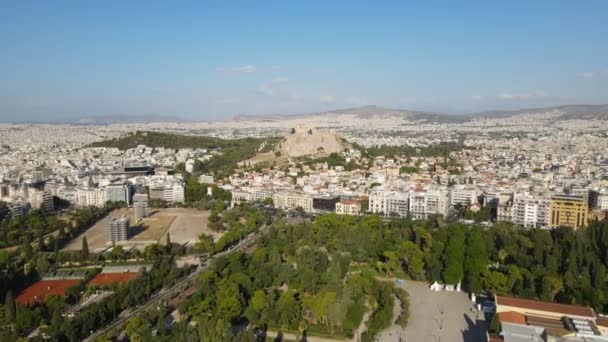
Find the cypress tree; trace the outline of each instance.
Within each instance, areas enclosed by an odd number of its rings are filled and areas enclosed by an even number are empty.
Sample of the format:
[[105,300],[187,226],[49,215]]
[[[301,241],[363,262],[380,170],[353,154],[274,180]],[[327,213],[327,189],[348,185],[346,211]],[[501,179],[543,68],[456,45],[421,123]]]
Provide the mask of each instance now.
[[7,319],[12,323],[15,321],[16,315],[16,308],[15,299],[13,295],[12,291],[9,290],[6,294],[5,301],[5,306]]
[[86,237],[83,237],[82,243],[82,247],[81,251],[83,260],[85,260],[88,258],[89,254],[88,244],[87,239]]

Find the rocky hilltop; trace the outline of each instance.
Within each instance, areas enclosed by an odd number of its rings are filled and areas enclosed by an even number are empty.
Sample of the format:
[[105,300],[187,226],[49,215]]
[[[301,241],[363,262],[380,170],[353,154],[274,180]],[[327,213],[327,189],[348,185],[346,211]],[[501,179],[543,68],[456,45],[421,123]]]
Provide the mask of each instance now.
[[275,149],[275,153],[281,156],[290,157],[298,157],[316,155],[326,155],[332,153],[342,152],[346,146],[345,141],[335,130],[318,130],[314,127],[302,125],[298,125],[290,131],[290,133],[279,143]]

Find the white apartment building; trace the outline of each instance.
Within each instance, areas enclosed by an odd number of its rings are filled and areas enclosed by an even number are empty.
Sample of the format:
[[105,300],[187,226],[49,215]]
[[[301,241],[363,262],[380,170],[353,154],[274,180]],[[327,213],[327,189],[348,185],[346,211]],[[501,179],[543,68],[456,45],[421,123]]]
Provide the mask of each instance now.
[[214,182],[214,178],[212,175],[208,175],[204,174],[202,175],[200,175],[198,179],[199,183],[213,184]]
[[164,197],[163,199],[168,202],[174,202],[172,203],[181,202],[185,202],[185,197],[184,186],[179,184],[174,184],[173,186],[167,187],[164,190]]
[[519,192],[514,194],[513,199],[513,223],[531,228],[534,227],[536,228],[547,227],[549,223],[550,203],[550,197],[544,194],[535,194],[524,192]]
[[76,205],[83,207],[86,206],[96,206],[100,207],[104,205],[107,201],[106,193],[105,189],[101,188],[78,188],[76,191]]
[[306,212],[313,212],[313,201],[312,196],[303,193],[287,192],[279,192],[281,193],[276,193],[272,196],[273,202],[275,208],[284,209],[295,209],[300,207]]
[[608,192],[604,189],[598,190],[600,191],[595,190],[590,192],[589,200],[589,204],[591,208],[604,210],[608,210]]
[[427,219],[430,215],[439,214],[446,216],[448,212],[448,192],[441,189],[431,189],[427,190],[410,191],[409,198],[409,210],[410,214],[413,219]]
[[369,210],[373,213],[377,213],[387,217],[392,216],[407,217],[409,210],[409,192],[378,191],[369,195]]
[[450,203],[451,207],[455,207],[456,205],[467,206],[477,203],[477,191],[474,189],[466,187],[462,185],[456,185],[450,189],[449,196],[450,194]]
[[232,196],[231,205],[233,207],[237,205],[242,203],[249,202],[262,201],[268,198],[272,198],[273,196],[272,192],[264,189],[233,189],[231,192]]
[[361,202],[356,200],[346,199],[348,200],[343,200],[337,203],[336,204],[335,212],[339,215],[344,215],[357,216],[361,214]]
[[48,211],[54,211],[53,194],[49,191],[30,189],[28,192],[28,200],[30,204],[33,209],[39,209],[44,208]]

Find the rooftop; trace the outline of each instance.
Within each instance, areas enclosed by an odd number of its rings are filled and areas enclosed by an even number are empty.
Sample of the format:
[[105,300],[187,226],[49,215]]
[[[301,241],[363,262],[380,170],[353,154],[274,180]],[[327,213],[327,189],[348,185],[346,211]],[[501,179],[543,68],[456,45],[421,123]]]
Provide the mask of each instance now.
[[596,316],[595,312],[590,307],[586,306],[573,305],[561,304],[536,300],[500,296],[496,296],[496,302],[497,306],[503,305],[504,306],[516,307],[525,309],[557,313],[570,316],[580,316],[584,317],[595,318]]

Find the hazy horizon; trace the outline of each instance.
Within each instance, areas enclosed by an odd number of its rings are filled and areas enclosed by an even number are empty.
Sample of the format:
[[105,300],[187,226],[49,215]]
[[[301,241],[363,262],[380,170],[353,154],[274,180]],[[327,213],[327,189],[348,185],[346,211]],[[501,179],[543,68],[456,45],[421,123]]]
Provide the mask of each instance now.
[[569,104],[608,104],[608,25],[608,2],[587,0],[492,3],[475,1],[455,5],[449,2],[414,4],[391,1],[374,2],[374,7],[362,2],[334,3],[311,1],[304,3],[269,1],[261,3],[239,2],[186,2],[171,6],[149,3],[86,3],[63,1],[45,3],[24,1],[0,4],[0,75],[0,122],[49,121],[111,115],[163,115],[199,121],[220,120],[240,115],[297,114],[371,105],[400,109],[456,114],[495,110],[508,110]]

